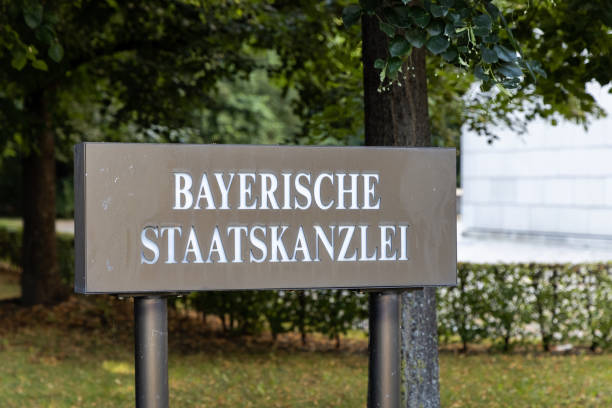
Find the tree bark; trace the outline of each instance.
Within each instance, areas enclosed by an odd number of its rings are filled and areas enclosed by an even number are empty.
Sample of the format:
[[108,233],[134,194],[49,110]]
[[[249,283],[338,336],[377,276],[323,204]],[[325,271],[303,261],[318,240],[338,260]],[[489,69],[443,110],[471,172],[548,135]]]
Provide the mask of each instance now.
[[26,305],[43,304],[54,304],[66,299],[68,290],[61,280],[57,259],[57,250],[55,228],[55,148],[51,116],[48,109],[48,94],[41,91],[34,94],[28,102],[32,118],[31,127],[33,134],[31,148],[22,158],[23,174],[23,250],[21,286],[22,292],[22,303]]
[[[387,36],[378,29],[378,20],[374,17],[365,15],[362,19],[362,50],[364,70],[365,136],[366,146],[431,146],[431,141],[428,111],[426,68],[425,63],[425,49],[414,49],[408,63],[403,66],[399,76],[399,84],[394,84],[389,91],[378,92],[380,85],[379,72],[374,67],[374,61],[378,58],[385,59],[387,50]],[[401,340],[403,407],[436,408],[440,406],[439,389],[438,348],[435,288],[415,288],[402,292],[401,328],[402,336]]]

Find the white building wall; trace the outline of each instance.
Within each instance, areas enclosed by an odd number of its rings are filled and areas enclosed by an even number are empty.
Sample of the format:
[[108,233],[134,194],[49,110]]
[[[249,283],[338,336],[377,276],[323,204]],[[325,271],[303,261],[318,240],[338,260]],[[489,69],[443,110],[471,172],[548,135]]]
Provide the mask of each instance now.
[[530,123],[526,134],[518,135],[507,130],[498,131],[500,138],[489,145],[486,138],[470,133],[463,133],[461,144],[461,177],[463,192],[461,212],[464,232],[497,232],[542,235],[599,237],[612,239],[612,96],[605,87],[590,86],[589,91],[610,116],[592,122],[587,131],[581,126],[565,122],[553,126],[541,121]]

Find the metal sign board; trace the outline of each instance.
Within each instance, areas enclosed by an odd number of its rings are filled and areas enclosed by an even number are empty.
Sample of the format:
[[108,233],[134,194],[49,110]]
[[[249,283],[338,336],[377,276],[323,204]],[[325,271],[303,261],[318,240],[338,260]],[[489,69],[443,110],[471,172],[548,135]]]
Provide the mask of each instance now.
[[75,290],[80,293],[123,293],[128,294],[217,290],[334,288],[392,288],[419,286],[455,285],[456,279],[455,149],[432,148],[317,147],[85,143],[75,146]]

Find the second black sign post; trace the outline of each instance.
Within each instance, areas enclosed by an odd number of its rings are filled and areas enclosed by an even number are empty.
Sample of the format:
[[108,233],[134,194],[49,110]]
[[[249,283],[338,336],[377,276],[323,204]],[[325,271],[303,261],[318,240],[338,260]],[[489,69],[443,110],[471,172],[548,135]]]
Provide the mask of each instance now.
[[369,302],[369,354],[368,387],[368,407],[385,408],[399,408],[401,392],[400,385],[401,376],[400,365],[400,294],[395,290],[371,292]]

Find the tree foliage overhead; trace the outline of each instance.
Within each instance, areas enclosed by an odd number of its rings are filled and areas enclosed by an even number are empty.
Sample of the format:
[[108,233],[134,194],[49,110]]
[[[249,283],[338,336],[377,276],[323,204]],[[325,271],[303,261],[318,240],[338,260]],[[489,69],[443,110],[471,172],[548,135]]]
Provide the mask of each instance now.
[[21,143],[28,133],[27,121],[23,118],[28,112],[28,98],[38,92],[44,92],[54,101],[48,105],[53,111],[54,129],[70,123],[70,106],[60,100],[76,97],[83,102],[98,103],[111,109],[112,119],[116,124],[130,122],[142,128],[157,126],[159,130],[180,128],[189,124],[193,107],[202,104],[202,100],[220,79],[243,77],[257,66],[257,60],[244,51],[244,46],[258,29],[258,17],[265,7],[243,1],[240,5],[230,2],[195,4],[185,1],[155,1],[141,2],[89,1],[68,2],[56,1],[37,2],[33,0],[25,3],[0,1],[0,22],[6,31],[0,38],[0,65],[14,68],[0,70],[2,137],[3,142],[11,140]]
[[374,66],[381,70],[381,82],[388,78],[392,82],[396,80],[406,59],[410,56],[413,48],[425,47],[434,55],[439,55],[446,62],[472,71],[482,82],[482,90],[488,90],[495,84],[501,91],[509,94],[506,89],[517,89],[523,76],[523,70],[528,71],[534,80],[536,73],[546,76],[539,62],[526,60],[504,16],[491,0],[428,0],[417,2],[408,0],[394,1],[370,0],[346,7],[342,15],[347,26],[354,24],[363,13],[376,16],[379,22],[379,28],[389,37],[388,56],[386,60],[377,59]]
[[[585,84],[594,81],[603,86],[611,83],[612,76],[612,3],[608,0],[567,0],[563,1],[541,0],[527,3],[517,3],[511,15],[515,32],[529,57],[540,59],[547,72],[547,78],[539,81],[518,96],[528,97],[535,102],[534,113],[547,118],[557,112],[563,117],[586,123],[590,114],[597,116],[602,113],[592,97],[586,92]],[[532,96],[540,96],[537,101]]]

